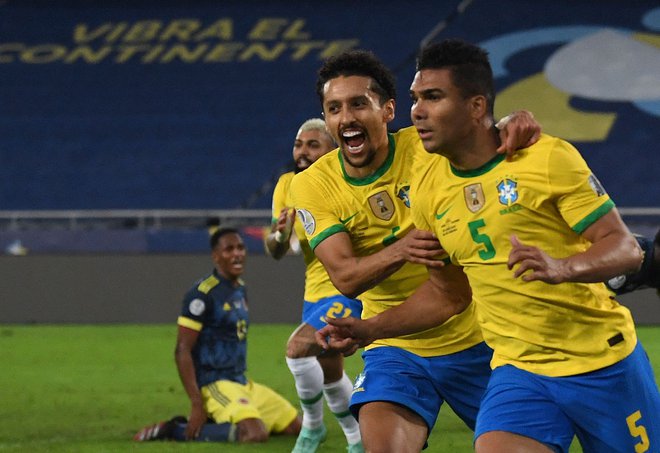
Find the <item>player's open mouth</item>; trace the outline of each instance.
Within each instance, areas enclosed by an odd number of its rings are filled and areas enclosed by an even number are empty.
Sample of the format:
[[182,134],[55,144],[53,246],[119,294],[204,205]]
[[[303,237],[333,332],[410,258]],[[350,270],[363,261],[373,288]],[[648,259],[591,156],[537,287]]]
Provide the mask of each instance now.
[[429,130],[425,129],[417,128],[417,131],[419,135],[422,140],[427,139],[428,139],[432,136],[432,132]]
[[346,146],[346,150],[351,153],[358,153],[362,150],[366,137],[362,131],[358,130],[350,130],[342,132],[342,137]]
[[305,158],[301,158],[296,161],[296,165],[298,169],[303,170],[307,168],[311,165],[311,161]]

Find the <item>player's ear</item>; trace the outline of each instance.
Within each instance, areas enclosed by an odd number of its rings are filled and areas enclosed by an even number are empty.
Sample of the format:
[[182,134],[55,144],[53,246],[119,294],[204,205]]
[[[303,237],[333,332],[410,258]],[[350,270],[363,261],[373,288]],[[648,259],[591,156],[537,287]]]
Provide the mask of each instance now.
[[482,95],[477,95],[470,98],[469,103],[470,108],[472,113],[472,117],[475,119],[480,119],[484,117],[484,116],[488,114],[488,106],[486,97]]
[[393,99],[389,99],[391,100],[386,101],[383,106],[384,116],[385,122],[389,122],[393,120],[395,116],[395,100]]

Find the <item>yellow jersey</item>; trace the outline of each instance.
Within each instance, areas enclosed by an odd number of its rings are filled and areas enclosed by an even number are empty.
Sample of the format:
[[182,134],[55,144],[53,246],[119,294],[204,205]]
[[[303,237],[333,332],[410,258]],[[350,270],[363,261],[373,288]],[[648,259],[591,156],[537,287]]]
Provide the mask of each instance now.
[[611,297],[604,284],[565,283],[553,285],[538,281],[528,282],[513,278],[513,271],[506,267],[511,248],[510,237],[515,234],[523,244],[537,247],[557,259],[585,251],[591,244],[579,234],[615,206],[576,149],[565,141],[544,134],[536,144],[520,151],[515,161],[507,162],[499,155],[480,168],[470,171],[460,171],[452,167],[447,159],[437,156],[421,171],[415,175],[411,194],[413,219],[417,227],[434,231],[453,264],[463,266],[471,285],[478,318],[486,342],[494,349],[492,368],[507,364],[546,376],[565,376],[589,372],[616,363],[633,351],[637,340],[630,311]]
[[[316,257],[310,247],[301,223],[296,219],[293,227],[300,244],[306,266],[305,277],[305,284],[304,297],[305,301],[314,303],[323,298],[333,296],[339,294],[339,291],[335,288],[322,264]],[[290,185],[295,173],[293,172],[288,172],[281,175],[274,189],[272,203],[272,212],[273,222],[276,222],[282,209],[286,207],[293,208],[293,203],[290,193]]]
[[[312,249],[328,237],[339,232],[349,233],[354,252],[357,256],[367,256],[378,252],[407,234],[413,227],[410,211],[409,195],[410,183],[415,167],[421,163],[419,159],[428,160],[430,156],[424,151],[415,128],[410,127],[389,135],[389,149],[386,161],[372,176],[359,179],[350,177],[345,171],[341,151],[337,149],[323,156],[312,166],[294,177],[290,187],[294,204]],[[472,303],[464,312],[451,318],[442,325],[420,333],[394,338],[379,340],[367,348],[385,345],[400,347],[421,356],[431,356],[444,355],[463,350],[483,341],[474,314],[474,308]],[[425,266],[406,263],[396,272],[359,296],[363,304],[362,318],[369,318],[403,302],[429,277]]]

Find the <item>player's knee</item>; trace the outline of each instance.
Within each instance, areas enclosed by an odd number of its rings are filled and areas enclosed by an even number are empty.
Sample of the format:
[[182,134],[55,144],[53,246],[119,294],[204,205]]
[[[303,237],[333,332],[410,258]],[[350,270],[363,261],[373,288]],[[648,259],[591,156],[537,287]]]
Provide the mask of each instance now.
[[287,343],[286,354],[287,358],[298,358],[311,357],[316,355],[315,346],[316,346],[315,339],[301,334],[290,337]]
[[286,352],[286,356],[292,359],[305,357],[304,353],[304,349],[299,341],[295,338],[291,338],[287,343]]

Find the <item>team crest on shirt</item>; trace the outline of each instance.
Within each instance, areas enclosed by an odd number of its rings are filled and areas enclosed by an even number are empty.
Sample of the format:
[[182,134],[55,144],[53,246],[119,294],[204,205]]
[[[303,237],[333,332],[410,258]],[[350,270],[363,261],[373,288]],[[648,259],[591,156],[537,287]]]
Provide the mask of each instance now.
[[598,197],[602,196],[606,194],[606,192],[604,188],[597,178],[592,174],[589,175],[588,181],[592,189],[596,194]]
[[297,209],[297,214],[305,230],[308,235],[312,235],[314,233],[316,225],[315,220],[312,214],[308,211],[304,209]]
[[500,203],[506,206],[511,206],[518,200],[519,196],[517,185],[517,182],[508,178],[506,178],[497,184],[498,198]]
[[410,204],[409,193],[410,187],[409,185],[405,185],[398,190],[397,195],[396,193],[397,198],[401,199],[406,207],[410,208]]
[[485,197],[481,183],[476,183],[464,187],[464,194],[466,205],[469,210],[474,213],[480,210],[485,204]]
[[368,201],[374,215],[378,218],[382,220],[390,220],[394,214],[395,209],[394,204],[388,193],[385,191],[381,191],[369,197]]

